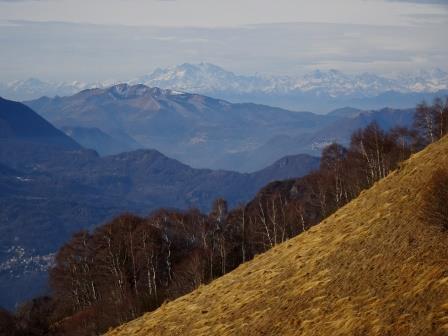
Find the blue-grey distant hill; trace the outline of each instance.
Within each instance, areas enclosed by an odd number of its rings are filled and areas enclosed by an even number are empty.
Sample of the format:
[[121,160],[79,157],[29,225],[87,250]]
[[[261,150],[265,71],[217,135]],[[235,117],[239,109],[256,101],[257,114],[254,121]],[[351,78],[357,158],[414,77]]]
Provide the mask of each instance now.
[[115,141],[112,135],[107,142],[104,136],[95,135],[93,130],[110,135],[119,133],[132,140],[134,148],[156,148],[165,154],[197,168],[223,169],[244,172],[253,172],[261,169],[284,156],[302,153],[318,156],[324,146],[333,141],[347,143],[352,132],[372,121],[376,121],[384,128],[408,125],[412,119],[413,110],[386,109],[371,111],[347,107],[325,115],[319,115],[308,112],[295,112],[269,106],[250,103],[235,104],[222,100],[200,95],[148,87],[143,85],[134,85],[120,84],[108,88],[84,90],[72,96],[51,98],[45,97],[25,103],[57,126],[69,131],[78,142],[103,154],[121,152],[125,147],[123,142]]
[[[70,127],[97,128],[108,134],[119,131],[135,140],[143,148],[156,148],[165,154],[197,168],[227,169],[240,171],[245,162],[234,161],[225,166],[219,166],[217,162],[222,161],[228,156],[257,148],[273,137],[281,135],[294,136],[298,134],[317,131],[338,117],[317,115],[309,112],[293,112],[278,108],[249,103],[235,104],[205,96],[147,87],[143,85],[134,85],[120,84],[109,88],[85,90],[72,96],[51,98],[45,97],[25,103],[58,127]],[[261,170],[265,165],[254,165],[249,171]],[[280,147],[276,159],[284,156]]]

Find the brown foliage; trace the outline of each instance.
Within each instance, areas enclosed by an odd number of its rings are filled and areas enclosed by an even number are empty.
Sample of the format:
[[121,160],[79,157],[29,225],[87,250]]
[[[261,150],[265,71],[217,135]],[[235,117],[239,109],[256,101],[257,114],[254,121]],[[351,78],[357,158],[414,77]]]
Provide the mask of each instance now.
[[15,316],[7,311],[2,309],[0,309],[0,336],[14,336],[18,335]]
[[15,315],[12,314],[4,310],[0,309],[0,336],[47,336],[56,335],[52,327],[54,314],[54,301],[49,297],[40,297],[31,300],[21,305],[17,310]]
[[174,299],[227,272],[241,263],[240,259],[236,260],[239,230],[229,225],[227,207],[225,200],[216,200],[212,212],[207,216],[194,209],[185,212],[162,209],[145,218],[125,214],[98,228],[93,233],[79,232],[59,252],[56,257],[56,264],[50,273],[51,283],[57,303],[56,314],[60,317],[57,326],[60,333],[75,335],[100,334],[112,326],[120,324],[158,307],[166,300]]

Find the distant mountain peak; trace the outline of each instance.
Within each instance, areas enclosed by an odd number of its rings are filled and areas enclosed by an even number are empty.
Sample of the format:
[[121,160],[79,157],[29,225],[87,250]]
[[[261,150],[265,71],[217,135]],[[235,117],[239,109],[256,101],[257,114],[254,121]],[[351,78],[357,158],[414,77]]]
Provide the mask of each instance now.
[[111,88],[106,89],[107,93],[112,94],[114,97],[124,99],[139,97],[146,95],[150,92],[150,88],[142,84],[135,85],[131,85],[124,83],[123,84],[119,84],[109,87]]

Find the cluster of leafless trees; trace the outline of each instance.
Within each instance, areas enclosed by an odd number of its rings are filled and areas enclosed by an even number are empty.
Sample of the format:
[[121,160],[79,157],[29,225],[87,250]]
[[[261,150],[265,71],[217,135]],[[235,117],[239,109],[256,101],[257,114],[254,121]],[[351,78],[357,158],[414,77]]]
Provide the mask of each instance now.
[[45,318],[47,329],[57,334],[72,335],[95,335],[156,308],[166,301],[184,294],[232,270],[242,263],[308,229],[359,195],[361,191],[369,187],[398,167],[399,163],[415,152],[445,135],[448,130],[448,100],[436,100],[432,106],[422,104],[417,107],[413,129],[397,128],[385,132],[375,122],[354,133],[348,148],[337,144],[332,144],[323,150],[320,169],[300,179],[270,183],[249,203],[229,210],[224,199],[214,201],[210,214],[204,214],[194,209],[186,211],[160,210],[145,218],[127,214],[122,215],[92,232],[83,231],[76,234],[57,254],[55,267],[51,270],[50,279],[53,291],[52,298],[45,301],[45,307],[51,306],[51,312],[46,312]]
[[412,132],[402,129],[394,129],[389,132],[382,131],[376,123],[373,123],[353,134],[350,146],[346,148],[338,144],[333,144],[325,148],[322,153],[320,169],[302,178],[292,181],[271,184],[267,187],[251,202],[246,207],[248,230],[251,238],[250,242],[252,254],[261,252],[302,232],[319,222],[356,197],[364,190],[396,168],[400,162],[409,157],[417,146],[417,139]]
[[426,145],[434,142],[443,137],[448,131],[448,97],[444,100],[439,98],[435,99],[433,105],[429,106],[424,102],[419,105],[418,106],[416,111],[414,127],[419,133],[420,140]]
[[240,262],[232,260],[232,244],[237,244],[238,238],[226,227],[227,207],[225,200],[216,200],[210,215],[205,215],[194,209],[185,212],[160,210],[145,219],[128,214],[122,215],[91,233],[85,232],[78,233],[57,253],[56,266],[51,270],[50,278],[57,307],[63,311],[55,312],[61,316],[68,316],[57,324],[58,331],[68,335],[99,334],[110,326],[120,324],[158,307],[165,301],[178,297],[223,274]]

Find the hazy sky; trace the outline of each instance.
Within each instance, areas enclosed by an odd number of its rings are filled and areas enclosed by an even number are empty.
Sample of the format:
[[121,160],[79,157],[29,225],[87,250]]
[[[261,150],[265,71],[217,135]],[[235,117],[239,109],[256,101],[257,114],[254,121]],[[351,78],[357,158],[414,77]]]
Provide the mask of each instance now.
[[78,80],[128,79],[151,71],[155,68],[186,62],[208,61],[238,72],[249,73],[257,72],[278,74],[301,73],[318,68],[334,68],[351,72],[369,71],[383,73],[440,67],[447,70],[448,48],[446,32],[448,28],[448,0],[419,1],[381,0],[237,0],[216,1],[211,0],[0,0],[0,81],[33,77],[56,80]]

